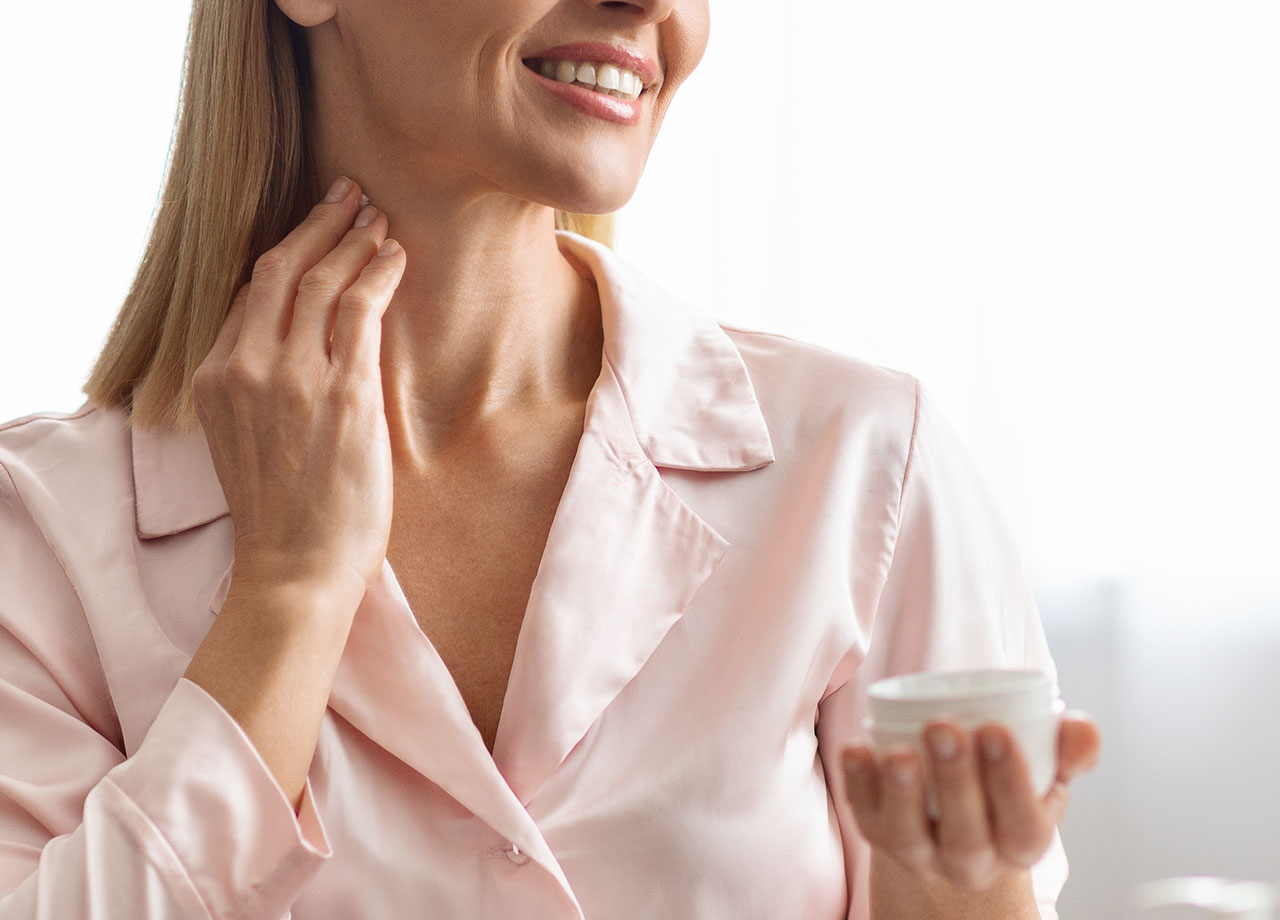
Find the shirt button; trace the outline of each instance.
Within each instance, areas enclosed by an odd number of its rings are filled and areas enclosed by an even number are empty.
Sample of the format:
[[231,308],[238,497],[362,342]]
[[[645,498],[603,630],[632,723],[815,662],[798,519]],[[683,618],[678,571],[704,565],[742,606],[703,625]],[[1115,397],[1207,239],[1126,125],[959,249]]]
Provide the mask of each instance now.
[[523,865],[528,862],[530,858],[528,854],[523,851],[514,843],[509,843],[504,849],[504,854],[511,863],[518,865]]

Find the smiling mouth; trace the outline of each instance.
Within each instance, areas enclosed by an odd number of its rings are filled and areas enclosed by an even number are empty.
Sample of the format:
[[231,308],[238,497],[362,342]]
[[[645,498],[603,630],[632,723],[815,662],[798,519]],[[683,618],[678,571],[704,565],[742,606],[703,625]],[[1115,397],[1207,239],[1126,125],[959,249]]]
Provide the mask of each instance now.
[[544,77],[562,83],[571,84],[628,101],[634,101],[648,91],[637,74],[612,64],[597,62],[530,58],[523,61],[525,66]]

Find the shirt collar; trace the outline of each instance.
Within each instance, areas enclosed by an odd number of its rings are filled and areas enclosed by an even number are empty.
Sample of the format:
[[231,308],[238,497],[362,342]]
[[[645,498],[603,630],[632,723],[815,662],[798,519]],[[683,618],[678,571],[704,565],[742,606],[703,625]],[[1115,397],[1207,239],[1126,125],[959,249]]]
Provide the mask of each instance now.
[[[613,369],[639,446],[653,466],[700,471],[747,471],[773,462],[772,442],[743,359],[724,329],[708,314],[663,288],[602,244],[570,231],[556,230],[557,241],[568,259],[595,278],[601,303],[605,358]],[[169,535],[212,521],[229,512],[202,430],[183,433],[165,428],[132,428],[131,433],[137,532],[141,539]]]

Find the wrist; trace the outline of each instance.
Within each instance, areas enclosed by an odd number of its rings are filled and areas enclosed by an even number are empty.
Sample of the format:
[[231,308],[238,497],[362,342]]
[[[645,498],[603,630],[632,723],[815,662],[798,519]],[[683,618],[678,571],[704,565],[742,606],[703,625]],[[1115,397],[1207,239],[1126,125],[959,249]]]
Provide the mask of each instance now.
[[340,567],[327,573],[284,571],[259,566],[243,565],[236,560],[223,609],[232,608],[253,609],[258,617],[286,624],[297,624],[308,627],[318,622],[344,621],[349,623],[364,596],[366,584],[350,570]]
[[1030,872],[1024,869],[1011,871],[986,890],[973,890],[936,875],[927,878],[908,868],[886,853],[872,847],[870,874],[870,920],[1006,920],[1041,920],[1042,916],[1035,899]]

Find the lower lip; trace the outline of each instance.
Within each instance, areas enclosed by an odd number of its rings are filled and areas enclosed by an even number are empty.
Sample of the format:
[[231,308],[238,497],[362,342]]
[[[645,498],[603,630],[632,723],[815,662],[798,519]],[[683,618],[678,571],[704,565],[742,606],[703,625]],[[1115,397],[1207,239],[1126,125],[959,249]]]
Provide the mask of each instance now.
[[522,65],[523,69],[549,92],[557,96],[586,113],[616,124],[634,125],[639,123],[642,106],[643,93],[637,100],[631,101],[604,94],[570,83],[564,83],[544,76],[530,68]]

